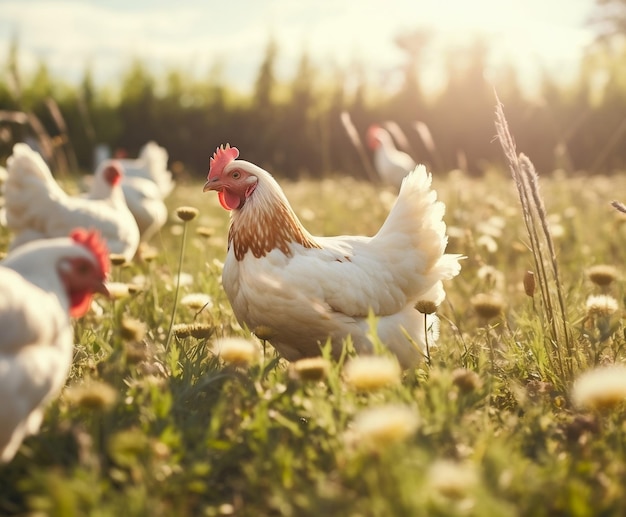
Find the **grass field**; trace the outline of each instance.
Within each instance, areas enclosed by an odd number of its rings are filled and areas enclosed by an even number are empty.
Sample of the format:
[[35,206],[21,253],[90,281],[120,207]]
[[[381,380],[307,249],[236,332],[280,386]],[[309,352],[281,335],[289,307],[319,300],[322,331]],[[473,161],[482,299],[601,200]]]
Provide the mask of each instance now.
[[[400,375],[384,361],[348,375],[342,363],[322,363],[297,370],[275,356],[272,347],[238,326],[221,286],[221,267],[225,254],[228,217],[213,194],[201,194],[201,183],[179,185],[168,201],[172,218],[152,243],[157,253],[151,260],[113,267],[116,300],[98,299],[93,311],[75,323],[76,344],[73,370],[61,397],[49,407],[40,433],[26,440],[13,462],[0,468],[0,514],[80,516],[348,515],[352,516],[461,515],[489,516],[622,515],[626,512],[625,413],[626,373],[600,370],[597,379],[575,381],[586,371],[624,360],[622,265],[626,240],[626,218],[609,205],[626,193],[625,176],[595,177],[557,173],[541,179],[541,189],[555,246],[573,354],[560,342],[551,342],[547,314],[537,287],[531,298],[525,272],[536,269],[517,193],[509,172],[494,170],[475,180],[458,171],[434,178],[434,185],[447,206],[450,252],[467,254],[461,275],[445,286],[449,297],[440,309],[441,335],[430,364]],[[281,184],[304,225],[314,234],[374,234],[382,223],[394,194],[348,177]],[[185,241],[180,290],[173,335],[166,349],[184,232]],[[174,213],[179,206],[196,206],[201,215],[184,226]],[[254,345],[249,351],[219,340],[234,336]],[[0,250],[5,248],[11,235],[0,227]]]

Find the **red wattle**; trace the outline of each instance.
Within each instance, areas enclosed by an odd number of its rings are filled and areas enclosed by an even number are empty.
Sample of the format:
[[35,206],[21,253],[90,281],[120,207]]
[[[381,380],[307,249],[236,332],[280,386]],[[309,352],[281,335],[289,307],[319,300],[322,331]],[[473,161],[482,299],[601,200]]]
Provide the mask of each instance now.
[[218,192],[218,198],[222,207],[227,210],[231,210],[235,209],[240,208],[241,202],[240,198],[226,189]]

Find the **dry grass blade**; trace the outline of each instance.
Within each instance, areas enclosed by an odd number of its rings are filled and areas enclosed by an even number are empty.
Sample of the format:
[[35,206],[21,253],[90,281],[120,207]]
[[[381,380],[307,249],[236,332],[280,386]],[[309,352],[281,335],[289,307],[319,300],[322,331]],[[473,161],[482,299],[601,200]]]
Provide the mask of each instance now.
[[392,136],[397,143],[399,148],[415,158],[416,154],[412,148],[410,144],[408,139],[405,134],[397,123],[393,121],[386,121],[383,125],[388,131]]
[[349,113],[343,110],[340,117],[343,126],[350,140],[354,146],[357,152],[369,179],[374,182],[378,182],[380,180],[369,159],[362,143],[357,130],[353,123]]
[[623,213],[626,213],[626,205],[618,201],[612,201],[611,204],[614,208]]
[[[551,342],[546,344],[546,354],[552,367],[556,367],[562,380],[571,379],[573,375],[573,359],[578,358],[573,348],[572,343],[554,243],[548,222],[544,203],[539,191],[538,176],[532,163],[528,157],[522,154],[518,155],[499,99],[496,108],[496,128],[498,137],[507,160],[519,195],[524,220],[528,233],[545,315]],[[565,345],[564,350],[561,343]]]

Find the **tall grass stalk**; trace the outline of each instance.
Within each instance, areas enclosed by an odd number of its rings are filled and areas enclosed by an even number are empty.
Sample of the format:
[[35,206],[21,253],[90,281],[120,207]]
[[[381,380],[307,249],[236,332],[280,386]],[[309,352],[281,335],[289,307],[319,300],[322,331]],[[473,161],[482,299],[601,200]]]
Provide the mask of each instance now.
[[542,300],[544,321],[547,325],[549,337],[544,343],[551,368],[556,369],[562,382],[573,378],[573,360],[578,357],[574,350],[559,272],[559,268],[554,243],[548,222],[544,203],[539,191],[538,176],[530,159],[522,153],[517,154],[514,141],[510,133],[501,102],[497,99],[495,123],[498,137],[506,158],[519,195],[524,221],[528,234]]
[[193,220],[198,214],[198,210],[192,207],[181,207],[177,209],[177,215],[183,222],[183,228],[179,259],[175,291],[174,300],[167,337],[165,345],[166,350],[168,350],[172,335],[174,323],[178,302],[180,283],[180,279],[182,271],[182,266],[186,242],[187,230],[189,221]]

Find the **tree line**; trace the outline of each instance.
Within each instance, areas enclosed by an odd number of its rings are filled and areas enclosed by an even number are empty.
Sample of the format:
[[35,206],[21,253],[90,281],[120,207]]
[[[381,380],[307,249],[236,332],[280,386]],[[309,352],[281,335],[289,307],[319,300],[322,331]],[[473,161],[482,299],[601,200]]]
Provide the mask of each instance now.
[[530,155],[538,170],[546,173],[558,167],[569,171],[610,172],[626,166],[626,50],[599,44],[582,57],[578,78],[564,85],[554,71],[543,71],[536,94],[531,95],[523,90],[514,65],[502,68],[488,80],[485,75],[488,47],[481,41],[443,57],[446,81],[436,94],[426,94],[420,72],[429,42],[429,33],[419,30],[399,35],[395,42],[405,53],[401,84],[392,92],[383,91],[366,81],[362,68],[338,69],[324,79],[306,51],[302,53],[295,75],[286,83],[277,80],[275,71],[281,48],[270,38],[251,93],[243,95],[222,81],[218,64],[201,80],[174,68],[158,78],[138,59],[132,60],[116,88],[96,86],[88,66],[79,85],[71,86],[52,76],[43,61],[34,75],[25,81],[19,71],[19,43],[15,41],[5,61],[6,72],[0,80],[0,163],[9,155],[13,141],[32,136],[48,135],[48,150],[56,157],[58,167],[92,171],[95,145],[104,144],[133,156],[146,141],[153,139],[168,150],[171,162],[195,175],[206,174],[209,156],[219,144],[228,142],[242,149],[245,159],[266,167],[280,177],[316,176],[339,173],[366,177],[363,164],[345,129],[346,113],[362,139],[369,124],[391,121],[406,135],[405,145],[418,161],[429,164],[435,172],[461,167],[472,174],[481,174],[490,164],[502,162],[501,150],[494,140],[495,87],[520,151]]

